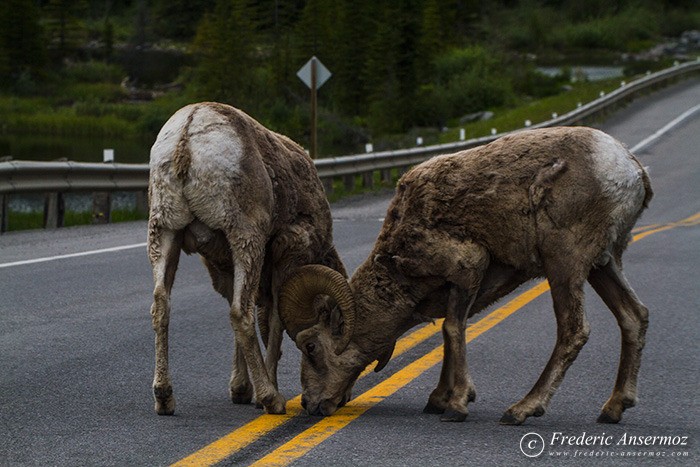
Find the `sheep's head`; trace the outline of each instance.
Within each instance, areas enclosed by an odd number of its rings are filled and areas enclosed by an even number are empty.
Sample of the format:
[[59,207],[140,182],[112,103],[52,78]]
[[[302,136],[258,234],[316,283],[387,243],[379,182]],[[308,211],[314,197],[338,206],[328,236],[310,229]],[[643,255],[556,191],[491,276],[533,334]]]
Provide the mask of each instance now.
[[279,313],[285,328],[303,354],[301,366],[302,405],[309,414],[329,415],[349,400],[352,386],[364,367],[359,349],[350,342],[355,325],[355,301],[349,285],[345,278],[338,272],[320,265],[310,265],[301,268],[292,275],[282,287],[279,300]]

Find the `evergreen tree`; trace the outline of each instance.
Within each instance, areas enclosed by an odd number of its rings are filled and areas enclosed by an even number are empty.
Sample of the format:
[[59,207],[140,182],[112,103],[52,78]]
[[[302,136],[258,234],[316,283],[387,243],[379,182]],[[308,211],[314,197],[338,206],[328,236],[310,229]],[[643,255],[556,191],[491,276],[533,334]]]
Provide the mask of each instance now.
[[49,0],[44,8],[46,17],[46,26],[50,41],[51,46],[57,53],[58,58],[63,58],[73,53],[85,40],[87,36],[87,30],[84,24],[84,16],[87,10],[88,4],[86,0]]
[[400,30],[394,20],[399,14],[398,10],[391,5],[387,5],[377,15],[372,17],[372,27],[375,32],[368,45],[366,63],[363,69],[364,75],[365,91],[369,104],[367,113],[370,119],[370,125],[375,132],[392,132],[399,131],[401,127],[400,117],[395,115],[396,108],[395,104],[400,98],[399,84],[397,75],[398,63],[397,45],[400,40]]
[[[370,18],[370,7],[367,0],[343,0],[339,6],[339,17],[337,26],[338,34],[335,46],[336,57],[333,64],[334,80],[333,84],[335,99],[339,109],[343,112],[350,115],[359,115],[366,114],[366,106],[368,101],[366,80],[371,79],[377,70],[366,70],[365,68],[368,64],[368,48],[371,36],[374,31],[372,22]],[[382,61],[381,52],[374,57],[377,62]],[[377,64],[372,62],[372,66]]]
[[154,31],[158,36],[177,40],[186,40],[190,39],[195,35],[196,29],[205,12],[214,6],[214,0],[153,0]]
[[422,15],[422,21],[421,36],[419,44],[420,50],[420,57],[424,64],[427,64],[434,56],[438,54],[443,42],[443,25],[441,24],[440,5],[438,0],[425,0]]
[[277,0],[263,2],[259,2],[258,19],[261,30],[267,31],[271,46],[270,59],[268,63],[270,73],[272,77],[273,92],[279,99],[287,103],[289,96],[289,90],[297,79],[295,75],[298,65],[297,55],[293,47],[294,26],[303,8],[293,2]]
[[337,21],[336,10],[336,0],[309,0],[303,10],[300,18],[296,25],[296,33],[298,41],[297,51],[302,64],[309,58],[314,55],[329,65],[332,65],[332,58],[335,54],[333,49],[334,41],[334,36],[333,31]]
[[43,76],[46,63],[45,38],[39,22],[40,12],[33,0],[4,0],[0,5],[0,85],[5,88],[19,84],[30,84]]
[[144,46],[148,40],[150,20],[150,13],[146,0],[137,0],[134,22],[134,31],[131,40],[133,46],[140,47]]
[[[254,12],[248,0],[217,0],[213,11],[206,14],[199,26],[194,43],[194,49],[200,58],[196,70],[196,81],[199,86],[199,94],[203,98],[227,102],[238,107],[245,107],[252,104],[251,98],[254,93],[251,84],[255,62],[253,57],[255,24],[253,20]],[[254,85],[260,86],[261,82]]]

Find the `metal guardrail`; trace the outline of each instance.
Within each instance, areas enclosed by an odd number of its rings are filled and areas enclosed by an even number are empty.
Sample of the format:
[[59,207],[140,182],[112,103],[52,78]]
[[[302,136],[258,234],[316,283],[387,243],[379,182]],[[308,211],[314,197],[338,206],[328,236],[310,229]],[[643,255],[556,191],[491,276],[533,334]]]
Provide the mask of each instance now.
[[[81,191],[105,192],[122,191],[147,191],[149,166],[144,164],[12,161],[0,163],[0,232],[6,231],[7,222],[7,197],[14,194],[33,193],[54,193],[51,197],[47,196],[45,219],[46,227],[56,227],[62,224],[62,193]],[[403,171],[436,155],[456,152],[486,144],[507,134],[528,129],[522,128],[510,132],[439,145],[320,159],[314,161],[321,179],[328,194],[332,194],[334,178],[342,178],[345,189],[352,190],[355,185],[355,177],[361,174],[364,187],[373,185],[375,171],[381,171],[383,181],[391,178],[390,170],[396,168]],[[700,71],[700,59],[672,67],[646,76],[624,85],[608,94],[558,117],[530,126],[529,129],[582,124],[610,111],[619,104],[629,100],[636,94],[682,76]],[[109,206],[105,206],[95,211],[107,211],[106,221],[109,220]],[[95,212],[96,219],[105,218],[104,214]]]

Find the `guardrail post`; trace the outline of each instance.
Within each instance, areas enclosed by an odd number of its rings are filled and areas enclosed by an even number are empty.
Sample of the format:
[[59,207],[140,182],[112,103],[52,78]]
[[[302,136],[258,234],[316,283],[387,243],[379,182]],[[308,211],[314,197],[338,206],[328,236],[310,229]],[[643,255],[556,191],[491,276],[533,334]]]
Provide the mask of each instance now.
[[93,195],[93,217],[92,215],[93,224],[106,224],[111,222],[111,192],[94,192]]
[[136,194],[136,208],[137,212],[141,215],[147,215],[149,212],[149,203],[147,191],[140,190]]
[[44,215],[44,228],[51,229],[62,227],[65,225],[64,216],[65,218],[65,205],[62,193],[53,192],[47,194],[45,198]]
[[9,195],[0,195],[0,233],[6,232],[8,228],[8,224],[9,206],[8,208],[9,200]]
[[384,169],[380,171],[381,182],[390,183],[392,182],[392,173],[391,169]]
[[370,188],[370,189],[374,187],[374,172],[366,172],[362,174],[362,186],[366,188]]
[[346,191],[350,192],[354,191],[355,187],[355,175],[344,175],[343,178],[343,184]]
[[329,196],[333,195],[334,190],[333,181],[334,183],[333,177],[322,178],[322,182],[326,195]]

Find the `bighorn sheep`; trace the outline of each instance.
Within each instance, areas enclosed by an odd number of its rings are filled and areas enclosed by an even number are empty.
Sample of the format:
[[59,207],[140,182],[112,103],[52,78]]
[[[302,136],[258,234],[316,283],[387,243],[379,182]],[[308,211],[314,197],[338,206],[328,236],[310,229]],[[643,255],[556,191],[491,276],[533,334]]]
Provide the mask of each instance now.
[[[160,414],[173,414],[174,400],[168,368],[168,329],[170,310],[170,296],[181,250],[201,255],[215,289],[230,303],[230,319],[236,340],[234,366],[230,382],[230,394],[234,403],[249,403],[253,392],[248,373],[250,369],[257,401],[270,413],[285,413],[285,400],[277,390],[276,373],[283,330],[277,313],[278,291],[280,286],[296,268],[309,264],[321,264],[347,276],[332,242],[332,222],[329,206],[312,161],[300,146],[283,136],[268,130],[242,112],[232,107],[216,103],[201,103],[183,107],[165,123],[151,150],[149,190],[150,200],[150,217],[148,231],[148,254],[153,268],[155,287],[151,311],[156,338],[156,362],[153,386],[156,411]],[[254,308],[258,304],[258,322],[267,351],[264,363],[256,336]]]
[[[400,180],[373,251],[348,282],[339,274],[319,266],[307,266],[293,274],[280,293],[280,313],[284,326],[303,354],[301,368],[302,404],[310,414],[329,415],[346,402],[354,381],[368,364],[378,359],[377,371],[390,359],[398,336],[422,321],[443,317],[444,357],[439,383],[429,398],[424,412],[445,414],[443,420],[462,421],[468,413],[467,404],[475,398],[475,390],[467,368],[465,352],[465,320],[529,279],[544,275],[550,283],[557,325],[557,342],[550,359],[532,390],[502,415],[502,424],[521,424],[528,416],[541,416],[567,370],[588,338],[589,326],[583,309],[583,285],[587,279],[616,317],[622,333],[622,350],[618,374],[611,399],[604,405],[598,422],[619,422],[623,411],[637,402],[637,377],[649,314],[622,274],[621,258],[633,226],[653,195],[646,172],[624,146],[603,132],[587,128],[554,128],[520,132],[457,154],[436,157],[415,167]],[[323,321],[311,307],[317,294],[332,297],[338,305]]]

